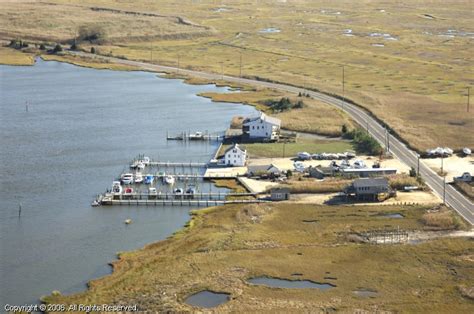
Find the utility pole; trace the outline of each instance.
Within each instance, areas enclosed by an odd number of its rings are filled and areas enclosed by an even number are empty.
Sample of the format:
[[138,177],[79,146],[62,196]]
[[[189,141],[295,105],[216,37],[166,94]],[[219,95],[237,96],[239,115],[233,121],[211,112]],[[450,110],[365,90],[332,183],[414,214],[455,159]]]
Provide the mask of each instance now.
[[240,79],[242,76],[242,53],[240,53],[240,61],[239,74]]
[[441,159],[441,173],[442,177],[444,173],[443,169],[444,171],[444,156],[442,156]]
[[390,149],[390,132],[391,131],[387,130],[387,150],[389,153]]
[[446,178],[444,175],[443,180],[443,204],[446,205]]

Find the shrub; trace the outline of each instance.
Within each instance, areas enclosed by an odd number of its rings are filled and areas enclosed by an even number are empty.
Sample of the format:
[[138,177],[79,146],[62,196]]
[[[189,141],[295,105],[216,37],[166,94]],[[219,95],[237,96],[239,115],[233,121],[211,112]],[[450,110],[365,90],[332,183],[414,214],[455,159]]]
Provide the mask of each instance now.
[[341,132],[342,134],[346,134],[348,132],[348,128],[347,128],[346,124],[343,124],[341,128]]
[[302,108],[304,107],[304,103],[302,100],[298,100],[296,103],[292,103],[290,99],[286,97],[282,97],[279,101],[273,100],[268,100],[264,102],[265,105],[271,107],[274,113],[275,112],[280,112],[287,111],[291,109],[297,109]]
[[93,47],[91,47],[90,52],[90,53],[95,54],[96,53],[96,49]]
[[70,49],[73,50],[77,50],[78,48],[77,44],[76,43],[75,41],[71,46]]
[[416,178],[402,174],[401,175],[397,175],[389,176],[389,183],[391,187],[398,190],[402,190],[405,186],[419,186],[418,182],[417,182]]
[[42,50],[46,50],[46,48],[44,44],[40,44],[39,49]]
[[382,148],[378,142],[369,134],[365,131],[361,129],[355,129],[351,131],[343,133],[343,137],[347,139],[352,139],[355,145],[355,148],[358,153],[366,153],[370,155],[378,155],[382,153]]
[[63,51],[63,49],[61,45],[60,44],[56,44],[56,45],[53,50],[54,54],[55,53]]
[[79,40],[82,40],[92,42],[100,42],[104,40],[105,38],[105,32],[103,28],[99,26],[95,25],[90,25],[92,26],[81,26],[78,31],[79,35]]

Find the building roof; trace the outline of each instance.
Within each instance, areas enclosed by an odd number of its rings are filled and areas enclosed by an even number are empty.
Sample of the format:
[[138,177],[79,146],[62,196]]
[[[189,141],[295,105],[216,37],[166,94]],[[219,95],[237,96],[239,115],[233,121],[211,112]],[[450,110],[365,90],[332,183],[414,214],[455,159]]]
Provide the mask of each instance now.
[[234,149],[238,149],[240,151],[244,153],[246,153],[246,150],[240,147],[239,144],[235,143],[234,144],[225,150],[224,154],[225,154],[230,151]]
[[290,193],[290,189],[288,188],[273,188],[272,190],[271,188],[271,193]]
[[281,125],[281,121],[280,119],[268,116],[264,113],[262,112],[258,112],[260,113],[256,116],[249,117],[244,120],[243,123],[243,124],[258,120],[260,119],[271,124],[279,126]]
[[353,184],[354,188],[363,187],[367,187],[384,186],[388,186],[388,179],[386,178],[362,178],[354,180]]

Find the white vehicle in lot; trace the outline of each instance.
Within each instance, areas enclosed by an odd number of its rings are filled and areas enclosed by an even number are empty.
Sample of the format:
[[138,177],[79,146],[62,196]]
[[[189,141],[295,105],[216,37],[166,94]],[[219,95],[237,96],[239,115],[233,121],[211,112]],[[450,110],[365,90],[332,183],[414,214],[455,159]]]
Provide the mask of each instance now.
[[310,160],[312,155],[307,152],[300,152],[297,154],[297,158],[300,160]]
[[296,171],[299,172],[303,172],[305,171],[305,167],[304,163],[303,163],[299,161],[298,161],[293,164]]
[[353,167],[355,169],[362,169],[367,168],[367,167],[363,160],[356,160],[355,162],[354,160]]
[[464,182],[468,183],[472,182],[472,177],[470,173],[468,172],[464,172],[461,176],[455,177],[452,179],[456,182]]

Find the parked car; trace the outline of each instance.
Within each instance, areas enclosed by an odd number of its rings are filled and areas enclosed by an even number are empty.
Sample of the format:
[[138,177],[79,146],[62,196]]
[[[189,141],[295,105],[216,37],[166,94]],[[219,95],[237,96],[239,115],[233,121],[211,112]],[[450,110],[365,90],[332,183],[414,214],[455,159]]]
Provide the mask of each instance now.
[[311,159],[311,155],[309,153],[305,152],[299,152],[297,155],[297,159],[300,160],[309,160]]
[[472,182],[472,177],[470,173],[469,172],[465,172],[460,176],[455,177],[452,179],[456,182],[464,182],[468,183]]

